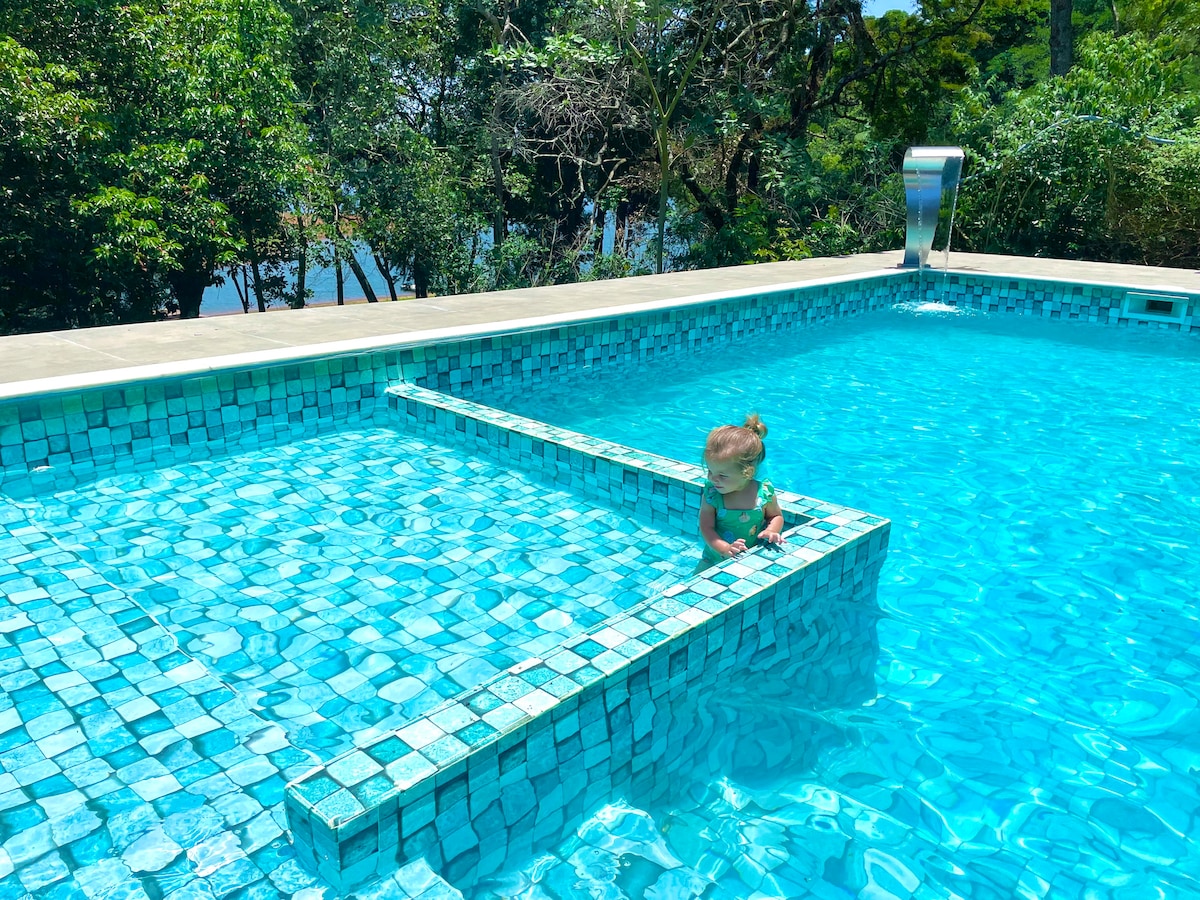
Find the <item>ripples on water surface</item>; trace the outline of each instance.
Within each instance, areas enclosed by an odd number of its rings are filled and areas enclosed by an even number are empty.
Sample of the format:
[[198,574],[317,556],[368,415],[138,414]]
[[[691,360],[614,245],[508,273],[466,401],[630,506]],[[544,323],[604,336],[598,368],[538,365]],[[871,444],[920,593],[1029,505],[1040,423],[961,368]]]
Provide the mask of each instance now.
[[695,538],[665,531],[525,475],[385,427],[335,434],[141,474],[122,475],[22,503],[32,525],[76,553],[171,630],[181,646],[227,680],[261,714],[282,724],[295,746],[326,759],[400,726],[455,694],[549,649],[691,572]]
[[[877,598],[881,609],[875,699],[811,713],[836,740],[814,740],[823,730],[812,725],[780,739],[778,723],[802,718],[768,686],[739,685],[730,692],[760,691],[722,737],[730,759],[761,759],[763,763],[697,772],[672,809],[642,810],[615,799],[549,856],[493,882],[492,895],[535,897],[1114,897],[1200,897],[1200,730],[1196,594],[1200,579],[1200,343],[1194,338],[1004,316],[919,314],[898,310],[597,377],[595,373],[519,396],[478,398],[540,419],[681,459],[698,460],[706,431],[757,409],[768,425],[768,472],[778,486],[889,516],[894,528]],[[780,745],[811,741],[808,753]]]

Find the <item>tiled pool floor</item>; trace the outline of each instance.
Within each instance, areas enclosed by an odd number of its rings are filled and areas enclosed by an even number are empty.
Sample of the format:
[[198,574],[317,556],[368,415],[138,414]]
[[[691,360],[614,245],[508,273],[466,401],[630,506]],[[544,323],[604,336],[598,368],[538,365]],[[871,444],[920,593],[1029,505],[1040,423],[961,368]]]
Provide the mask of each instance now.
[[261,718],[203,665],[177,651],[169,634],[79,558],[36,533],[10,504],[0,508],[0,611],[0,898],[89,898],[214,897],[259,884],[285,897],[308,889],[315,880],[298,866],[287,841],[281,801],[284,783],[311,766],[311,756],[290,747],[283,729]]
[[662,532],[528,477],[385,427],[335,434],[283,446],[149,473],[109,478],[92,486],[22,503],[32,524],[120,588],[175,635],[183,652],[199,660],[226,681],[251,708],[284,726],[294,746],[326,758],[400,726],[411,717],[649,596],[654,583],[687,577],[696,553],[692,537]]
[[[214,900],[219,897],[321,900],[333,892],[300,866],[288,841],[282,800],[284,784],[312,767],[312,755],[291,747],[282,728],[262,718],[202,664],[177,651],[170,635],[77,557],[39,536],[8,506],[0,506],[0,606],[0,899],[9,900]],[[421,865],[410,865],[378,886],[379,900],[443,891],[444,885]]]
[[80,489],[0,504],[0,615],[0,898],[95,898],[330,897],[329,892],[298,866],[285,835],[282,786],[321,759],[384,730],[635,602],[665,583],[690,574],[696,552],[691,536],[666,534],[527,477],[382,426],[141,475],[115,476]]

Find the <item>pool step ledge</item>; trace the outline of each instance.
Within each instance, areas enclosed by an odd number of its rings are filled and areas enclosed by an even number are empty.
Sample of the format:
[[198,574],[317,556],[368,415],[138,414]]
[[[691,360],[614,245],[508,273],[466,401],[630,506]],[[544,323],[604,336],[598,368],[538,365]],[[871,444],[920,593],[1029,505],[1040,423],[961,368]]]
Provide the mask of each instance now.
[[[753,670],[799,658],[839,627],[827,623],[873,602],[879,569],[886,553],[890,522],[862,512],[780,491],[787,526],[784,549],[757,548],[684,581],[577,635],[543,657],[526,660],[372,743],[338,757],[287,785],[287,819],[299,860],[341,892],[351,891],[421,860],[453,886],[468,885],[549,844],[615,795],[645,796],[668,789],[670,768],[704,749],[681,737],[679,705],[735,671]],[[388,390],[406,428],[422,428],[436,438],[440,429],[472,445],[497,447],[503,431],[506,458],[539,463],[581,480],[619,505],[677,494],[698,510],[699,468],[537,423],[410,384]],[[855,662],[860,680],[873,664]]]

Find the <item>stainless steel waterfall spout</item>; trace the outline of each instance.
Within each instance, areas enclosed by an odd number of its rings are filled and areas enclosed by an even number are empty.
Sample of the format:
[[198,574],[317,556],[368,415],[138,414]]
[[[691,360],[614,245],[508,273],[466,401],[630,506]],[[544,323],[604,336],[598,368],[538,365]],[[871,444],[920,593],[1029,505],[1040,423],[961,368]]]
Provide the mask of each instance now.
[[906,194],[907,220],[905,252],[902,266],[924,267],[931,249],[944,195],[948,188],[955,197],[960,177],[964,153],[960,147],[911,147],[906,152],[902,168]]

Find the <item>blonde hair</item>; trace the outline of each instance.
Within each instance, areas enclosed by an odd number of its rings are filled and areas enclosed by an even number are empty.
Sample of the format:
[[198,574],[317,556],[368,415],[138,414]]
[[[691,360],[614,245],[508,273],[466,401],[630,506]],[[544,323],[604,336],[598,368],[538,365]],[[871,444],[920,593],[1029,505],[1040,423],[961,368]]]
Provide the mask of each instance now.
[[758,466],[765,457],[765,446],[763,440],[769,431],[756,413],[750,413],[742,426],[727,425],[714,428],[707,436],[704,452],[704,457],[724,462],[734,462],[741,467],[743,475],[748,478],[753,476]]

